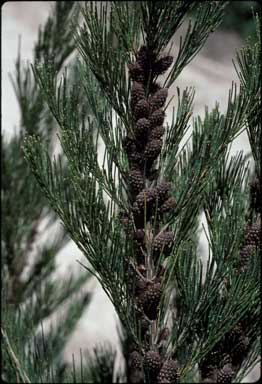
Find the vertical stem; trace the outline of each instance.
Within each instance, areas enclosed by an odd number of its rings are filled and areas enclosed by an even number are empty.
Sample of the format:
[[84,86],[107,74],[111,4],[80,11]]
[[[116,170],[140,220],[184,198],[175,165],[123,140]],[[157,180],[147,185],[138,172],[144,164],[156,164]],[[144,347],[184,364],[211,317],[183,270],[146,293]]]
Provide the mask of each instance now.
[[[146,240],[147,254],[146,261],[147,279],[151,281],[154,275],[154,266],[152,256],[152,249],[153,233],[152,226],[150,222],[147,223],[145,232],[146,234]],[[157,333],[157,329],[156,320],[154,320],[150,326],[150,344],[152,350]]]

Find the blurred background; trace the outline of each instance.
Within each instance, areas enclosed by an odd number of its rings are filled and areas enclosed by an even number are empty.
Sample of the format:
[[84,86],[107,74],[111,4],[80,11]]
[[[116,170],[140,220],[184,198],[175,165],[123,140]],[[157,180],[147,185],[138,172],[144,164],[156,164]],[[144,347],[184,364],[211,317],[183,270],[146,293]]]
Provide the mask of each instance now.
[[[232,61],[235,56],[236,50],[240,49],[247,37],[254,34],[254,26],[252,16],[252,9],[257,10],[259,6],[258,2],[252,1],[231,1],[226,9],[224,21],[219,28],[209,37],[205,46],[196,57],[181,74],[174,88],[170,93],[175,92],[175,87],[182,89],[188,86],[194,86],[196,91],[194,106],[194,114],[203,115],[205,106],[212,108],[217,100],[223,113],[226,107],[228,92],[231,86],[232,80],[238,82]],[[32,48],[37,36],[39,26],[44,23],[48,16],[50,8],[54,2],[46,1],[31,2],[21,1],[4,2],[1,9],[2,25],[1,37],[2,47],[1,63],[2,67],[1,77],[2,83],[1,97],[2,117],[2,132],[7,136],[12,136],[19,127],[19,111],[15,95],[9,77],[9,73],[14,73],[16,59],[18,51],[18,39],[21,35],[21,56],[24,62],[30,62],[32,58]],[[71,362],[72,352],[79,356],[79,349],[91,348],[98,342],[107,340],[117,348],[121,363],[121,354],[119,349],[116,325],[116,315],[114,309],[96,281],[93,281],[89,288],[93,293],[93,298],[91,304],[79,322],[75,331],[65,350],[65,357]],[[74,243],[70,242],[57,258],[58,273],[66,274],[68,268],[77,270],[79,266],[75,261],[83,258]],[[239,150],[249,151],[249,146],[246,134],[242,134],[233,142],[232,153]],[[259,373],[258,367],[243,382],[252,382],[257,380]],[[201,246],[205,251],[205,240],[203,239]],[[168,113],[167,119],[171,118]]]
[[231,1],[227,8],[227,12],[226,13],[223,21],[220,27],[221,30],[225,30],[231,32],[235,32],[244,39],[248,37],[249,35],[254,36],[254,25],[252,15],[252,8],[256,12],[259,8],[259,2],[255,1],[247,1],[241,0],[243,1]]

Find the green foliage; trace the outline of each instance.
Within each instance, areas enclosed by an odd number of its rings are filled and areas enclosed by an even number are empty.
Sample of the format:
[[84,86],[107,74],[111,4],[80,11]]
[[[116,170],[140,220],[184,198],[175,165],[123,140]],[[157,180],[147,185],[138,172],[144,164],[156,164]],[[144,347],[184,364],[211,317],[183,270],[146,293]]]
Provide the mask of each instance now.
[[[81,59],[76,67],[77,80],[72,84],[66,71],[60,80],[54,59],[49,57],[33,66],[35,79],[48,107],[60,127],[59,138],[66,160],[61,155],[53,159],[40,135],[27,136],[24,145],[24,154],[38,183],[52,208],[60,217],[66,230],[92,266],[85,266],[99,281],[117,310],[127,341],[143,356],[148,349],[160,348],[162,330],[170,327],[170,333],[161,348],[164,358],[178,358],[180,381],[186,382],[195,375],[202,362],[235,326],[253,313],[251,326],[245,328],[249,343],[248,355],[235,370],[238,381],[258,359],[259,332],[257,310],[259,303],[258,248],[253,251],[251,260],[246,270],[240,274],[236,272],[235,264],[241,251],[243,232],[246,226],[248,192],[247,187],[248,176],[246,159],[240,154],[230,159],[228,153],[232,140],[247,128],[257,168],[260,155],[257,114],[259,110],[261,81],[256,76],[260,43],[249,44],[238,59],[241,84],[239,88],[234,84],[229,92],[227,111],[222,115],[217,104],[210,112],[206,108],[204,118],[194,117],[192,133],[184,146],[180,147],[190,123],[194,93],[190,88],[178,93],[178,106],[174,110],[171,126],[167,125],[161,154],[157,162],[159,173],[156,180],[147,180],[146,186],[152,187],[163,178],[172,182],[172,195],[176,200],[176,206],[170,214],[159,219],[156,214],[151,228],[154,237],[157,228],[174,230],[175,238],[171,254],[164,263],[162,293],[157,319],[150,322],[150,338],[146,341],[142,340],[134,298],[130,292],[131,270],[141,277],[140,266],[135,259],[134,242],[125,233],[120,214],[132,211],[132,197],[128,183],[129,163],[122,144],[124,137],[134,134],[130,97],[130,82],[127,75],[127,66],[136,59],[138,46],[141,41],[158,54],[167,48],[173,36],[189,12],[195,7],[198,16],[194,22],[190,22],[184,40],[180,40],[179,52],[164,83],[168,88],[202,47],[208,36],[221,23],[225,2],[166,2],[111,3],[90,2],[82,9],[83,25],[78,26],[74,34]],[[114,352],[100,350],[88,364],[88,377],[99,382],[113,377]],[[209,253],[206,267],[199,255],[197,245],[197,228],[201,211],[206,215]],[[155,271],[157,278],[164,258],[162,251]],[[81,104],[79,89],[84,92],[85,108]],[[85,374],[80,370],[80,382]],[[77,383],[77,373],[72,380]],[[63,172],[65,161],[67,172]]]
[[260,6],[258,1],[232,1],[228,3],[225,15],[221,24],[220,28],[227,31],[237,32],[242,38],[246,38],[250,36],[254,37],[256,30],[254,23],[253,16],[253,12],[259,12],[259,8]]
[[[54,135],[57,128],[54,119],[46,107],[41,93],[29,68],[22,66],[19,50],[16,66],[15,76],[11,77],[21,113],[20,131],[9,140],[1,135],[1,203],[2,207],[1,218],[4,224],[1,231],[2,271],[2,298],[1,309],[2,313],[1,330],[4,342],[2,350],[3,354],[2,378],[9,382],[56,382],[54,375],[58,374],[63,367],[63,349],[76,324],[90,300],[90,294],[76,295],[91,276],[87,273],[83,273],[79,276],[72,275],[58,282],[55,276],[56,267],[55,258],[68,242],[69,238],[63,229],[57,230],[57,218],[49,206],[23,157],[22,146],[25,134],[36,134],[40,135],[48,152],[52,154],[54,147]],[[53,57],[56,71],[60,71],[64,62],[74,50],[75,46],[68,24],[73,14],[77,15],[75,2],[57,2],[43,30],[40,29],[37,42],[34,48],[34,62],[42,61],[48,57]],[[63,322],[45,334],[38,331],[40,324],[62,306],[65,306]],[[44,231],[52,231],[53,235],[41,245],[39,242]],[[75,81],[75,74],[71,70],[70,81]],[[41,349],[38,345],[45,345],[45,349]],[[65,167],[61,171],[66,174]]]
[[114,369],[115,363],[116,353],[111,346],[101,345],[94,349],[93,356],[89,353],[87,354],[87,358],[88,376],[90,377],[90,381],[96,383],[100,383],[111,382],[118,383],[123,382],[123,374],[117,373],[116,378],[114,375]]
[[254,41],[248,39],[246,44],[237,55],[236,60],[236,65],[234,62],[238,75],[239,79],[246,95],[247,100],[249,100],[249,104],[246,127],[255,163],[255,171],[258,178],[261,174],[261,164],[262,142],[261,117],[261,36],[260,32],[261,26],[261,19],[257,13],[255,18],[256,34],[256,40]]
[[[228,2],[226,1],[219,2],[181,2],[181,8],[186,6],[194,9],[195,15],[195,19],[193,23],[191,19],[189,19],[187,30],[184,39],[180,35],[179,48],[176,60],[172,69],[164,82],[164,86],[170,87],[174,82],[187,64],[193,59],[203,46],[210,34],[218,27],[222,20],[224,13],[224,9]],[[177,29],[178,25],[175,24],[175,28],[170,30],[169,34],[167,36],[167,41],[169,41]],[[167,30],[165,23],[163,19],[163,28]],[[172,16],[168,16],[172,21]],[[176,2],[177,5],[180,2]],[[174,21],[177,18],[173,18]]]
[[[110,8],[108,2],[103,3],[91,2],[86,4],[82,12],[84,22],[83,26],[79,27],[75,35],[77,45],[86,63],[98,81],[102,91],[110,101],[110,103],[126,126],[128,125],[128,83],[125,65],[129,58],[130,53],[127,50],[126,43],[126,36],[119,41],[117,35],[118,30],[114,28],[115,22],[118,18],[117,12],[120,12],[121,6],[117,5]],[[138,32],[139,24],[134,22],[134,13],[129,20],[129,5],[125,4],[126,17],[132,25],[130,32],[133,32],[132,39]]]

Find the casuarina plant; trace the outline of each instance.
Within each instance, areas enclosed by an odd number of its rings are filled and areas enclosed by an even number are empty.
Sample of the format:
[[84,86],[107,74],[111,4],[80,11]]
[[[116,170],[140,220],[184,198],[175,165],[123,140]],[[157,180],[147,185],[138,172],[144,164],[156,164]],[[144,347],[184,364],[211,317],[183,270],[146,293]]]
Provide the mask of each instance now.
[[[59,224],[56,216],[48,204],[37,183],[33,178],[28,165],[23,157],[22,146],[26,134],[40,134],[50,154],[54,152],[55,145],[54,140],[57,124],[45,104],[30,67],[24,65],[19,48],[14,74],[11,78],[20,110],[20,129],[9,139],[2,132],[1,139],[1,217],[3,225],[1,227],[1,335],[2,342],[1,347],[2,358],[1,367],[1,379],[5,382],[60,382],[64,378],[67,365],[63,357],[64,348],[77,323],[90,301],[90,294],[82,289],[91,278],[90,274],[83,273],[76,275],[71,272],[61,278],[57,276],[57,255],[68,243],[70,238]],[[71,57],[75,49],[73,37],[68,30],[68,24],[73,14],[77,17],[75,2],[57,2],[54,7],[46,23],[39,31],[33,54],[34,62],[44,57],[48,52],[56,55],[55,62],[58,71],[62,68],[64,61]],[[56,322],[52,321],[52,327],[46,327],[45,320],[56,317]],[[61,318],[61,307],[63,321],[57,321],[57,316]],[[73,72],[70,77],[72,82],[74,78]]]
[[[82,266],[97,278],[117,311],[121,327],[119,331],[126,365],[124,382],[137,383],[215,382],[226,383],[240,381],[259,360],[260,348],[260,302],[259,297],[260,261],[259,257],[261,222],[261,163],[260,92],[261,80],[259,14],[254,16],[258,39],[246,42],[235,63],[241,85],[232,84],[225,113],[216,104],[212,110],[205,109],[204,117],[193,116],[194,89],[177,90],[176,98],[171,97],[170,90],[183,70],[197,54],[209,36],[221,23],[227,2],[159,1],[161,2],[87,2],[81,9],[82,23],[72,21],[72,31],[79,54],[76,79],[73,85],[68,79],[68,73],[61,74],[55,64],[55,54],[48,54],[32,66],[35,78],[48,107],[59,126],[59,137],[64,158],[59,155],[52,161],[41,137],[30,133],[24,142],[24,154],[39,185],[54,211],[58,214],[68,233],[86,257],[88,263]],[[230,144],[245,129],[248,134],[255,167],[252,171],[243,152],[230,156]],[[206,263],[198,248],[200,214],[205,216],[207,224],[204,228],[209,245]],[[171,49],[180,27],[184,22],[187,26],[184,36],[180,38],[176,53]],[[173,107],[171,120],[167,122],[167,108]],[[120,381],[120,374],[115,371],[113,381]]]

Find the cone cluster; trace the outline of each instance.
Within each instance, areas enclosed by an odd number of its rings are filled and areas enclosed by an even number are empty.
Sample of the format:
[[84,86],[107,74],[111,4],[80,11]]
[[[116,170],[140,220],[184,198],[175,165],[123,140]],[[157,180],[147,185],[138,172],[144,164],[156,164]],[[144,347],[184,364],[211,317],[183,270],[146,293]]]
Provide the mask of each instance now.
[[260,240],[261,236],[261,222],[257,222],[247,227],[246,234],[245,243],[246,245],[250,245],[254,247],[258,247],[259,245]]
[[[246,331],[249,326],[246,322],[249,317],[245,317],[232,329],[228,332],[227,332],[223,338],[202,361],[200,365],[200,369],[202,377],[207,383],[209,379],[216,380],[219,383],[231,383],[234,376],[238,370],[248,353],[250,345],[250,339],[246,335]],[[246,226],[243,238],[244,238],[238,259],[235,265],[235,271],[239,274],[245,272],[254,253],[260,245],[261,235],[261,216],[255,208],[259,193],[258,182],[255,180],[251,185],[250,195],[251,199],[251,204],[257,213],[255,222],[250,223]],[[214,375],[217,377],[214,379]]]
[[142,358],[139,352],[135,350],[129,355],[128,364],[128,368],[131,373],[130,376],[130,383],[137,383],[135,384],[142,383],[140,384],[144,383],[143,377]]
[[260,246],[261,236],[261,219],[259,215],[255,223],[248,225],[247,226],[245,230],[244,241],[242,246],[240,252],[238,260],[236,264],[236,269],[237,273],[239,273],[244,272],[247,268],[251,257],[255,250]]
[[231,366],[230,364],[226,364],[222,369],[218,370],[217,377],[217,383],[226,384],[230,384],[234,375],[234,371],[233,371]]
[[251,209],[255,211],[258,215],[260,213],[261,215],[261,204],[262,198],[261,187],[261,183],[260,183],[258,178],[254,178],[250,184],[250,197]]
[[139,299],[142,305],[143,310],[148,319],[152,320],[156,320],[158,312],[158,308],[160,301],[162,292],[161,283],[152,283],[154,284],[148,286],[146,290],[140,295]]
[[[140,335],[145,348],[142,356],[141,352],[135,351],[130,355],[130,365],[141,379],[141,371],[150,382],[159,383],[176,383],[179,377],[177,362],[162,355],[161,348],[152,350],[152,345],[149,345],[148,333],[150,326],[158,317],[160,300],[162,295],[162,282],[159,276],[149,279],[145,258],[151,251],[151,260],[155,266],[162,256],[168,257],[172,251],[175,239],[175,235],[171,228],[157,229],[156,233],[147,233],[147,224],[157,220],[176,208],[176,200],[171,194],[171,184],[164,180],[157,184],[158,171],[155,167],[156,161],[161,153],[165,131],[163,124],[165,117],[164,109],[168,94],[168,89],[161,87],[157,81],[157,76],[164,74],[173,62],[173,58],[169,56],[158,58],[154,51],[143,45],[136,54],[136,61],[128,66],[131,83],[131,95],[130,104],[132,120],[132,125],[122,143],[129,165],[129,171],[127,175],[130,197],[130,212],[124,217],[126,230],[133,237],[135,257],[138,266],[139,276],[134,271],[131,279],[134,283],[132,288],[140,329]],[[205,357],[199,365],[202,377],[205,382],[214,380],[219,383],[231,383],[238,368],[247,354],[250,342],[249,338],[245,334],[245,328],[241,322],[223,337]],[[255,249],[259,246],[261,233],[261,220],[247,227],[238,261],[234,267],[238,273],[245,271]],[[254,180],[250,185],[251,207],[256,213],[260,213],[261,189],[258,181]]]
[[125,139],[124,148],[128,156],[129,164],[138,166],[143,174],[148,177],[154,162],[160,154],[162,147],[162,139],[165,131],[163,125],[165,114],[163,110],[168,94],[168,90],[162,87],[155,81],[157,76],[162,75],[171,65],[173,60],[172,56],[167,56],[157,59],[156,54],[143,45],[136,54],[136,61],[128,66],[129,70],[129,75],[132,81],[131,92],[131,98],[130,102],[133,120],[132,135],[129,133]]
[[214,372],[218,373],[217,374],[217,383],[231,383],[236,371],[241,364],[243,360],[247,355],[250,342],[249,343],[249,338],[245,336],[245,328],[240,322],[230,331],[226,333],[224,337],[205,357],[202,361],[200,365],[201,374],[203,379],[213,378]]
[[[143,228],[145,224],[145,218],[147,222],[148,221],[158,215],[170,212],[175,208],[176,202],[175,198],[170,196],[170,191],[171,187],[170,183],[163,181],[155,187],[151,188],[145,188],[136,195],[132,208],[135,224],[137,228]],[[132,183],[137,189],[138,181]]]
[[[133,237],[135,241],[135,252],[137,263],[142,265],[145,261],[146,245],[144,228],[147,222],[152,221],[157,215],[161,216],[173,210],[176,204],[175,199],[170,195],[171,183],[163,181],[154,187],[145,188],[146,179],[153,181],[157,174],[153,166],[161,151],[165,130],[163,124],[165,116],[164,107],[168,94],[167,89],[161,88],[160,84],[156,82],[156,77],[164,73],[172,63],[173,59],[170,55],[158,59],[152,50],[148,50],[146,46],[142,46],[137,53],[135,63],[129,65],[129,75],[132,81],[130,103],[133,122],[132,129],[123,140],[123,147],[127,155],[130,169],[128,176],[132,207],[129,219],[125,218],[126,231],[130,233],[129,223],[133,221]],[[146,284],[143,292],[136,287],[134,292],[138,305],[148,319],[152,320],[156,319],[161,293],[161,287],[159,281],[152,284]],[[152,257],[157,258],[162,251],[165,256],[169,256],[174,240],[173,232],[167,230],[155,236],[152,246]]]
[[172,359],[165,360],[160,356],[158,352],[154,351],[148,351],[144,357],[143,365],[146,377],[150,382],[159,383],[176,383],[179,377],[178,370],[178,365],[176,361]]
[[136,351],[133,351],[130,355],[129,361],[130,363],[131,368],[137,369],[141,369],[142,365],[142,360],[141,356],[138,351],[134,350]]
[[136,380],[131,382],[145,382],[140,380],[144,373],[147,382],[159,384],[176,384],[179,378],[178,367],[178,362],[172,359],[163,359],[158,352],[154,350],[150,350],[145,353],[144,358],[136,349],[129,355],[129,367],[132,371],[132,378]]
[[236,264],[236,270],[238,274],[246,270],[253,253],[260,247],[262,235],[261,230],[261,200],[262,202],[261,193],[261,184],[258,178],[255,178],[250,184],[250,204],[251,210],[255,215],[255,220],[247,225],[245,229],[244,237],[244,241],[241,248],[238,260]]
[[[137,318],[144,349],[144,355],[137,351],[133,351],[130,356],[130,367],[137,371],[136,376],[140,377],[141,369],[150,382],[163,383],[175,383],[177,379],[177,365],[171,360],[166,360],[165,356],[159,356],[160,351],[150,349],[149,336],[150,325],[157,319],[162,291],[161,273],[157,272],[153,278],[148,272],[146,258],[151,251],[151,262],[155,265],[161,253],[168,257],[174,243],[174,234],[168,227],[163,231],[158,225],[160,219],[175,208],[176,201],[171,195],[171,183],[164,180],[157,183],[158,171],[156,167],[156,161],[162,150],[165,129],[163,125],[165,117],[164,109],[168,94],[168,89],[162,88],[156,80],[158,76],[164,74],[174,61],[172,56],[157,57],[153,49],[143,45],[136,54],[136,61],[128,66],[131,83],[131,93],[130,104],[132,120],[132,126],[122,141],[122,145],[128,159],[129,169],[127,175],[129,192],[130,211],[122,216],[125,230],[134,240],[134,253],[137,265],[137,274],[132,267],[128,273],[131,283],[129,288],[135,302]],[[147,224],[152,222],[157,222],[155,230],[149,233]],[[160,266],[161,272],[164,266]]]

